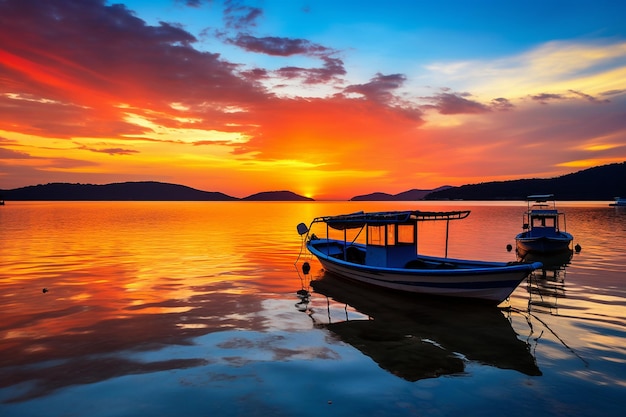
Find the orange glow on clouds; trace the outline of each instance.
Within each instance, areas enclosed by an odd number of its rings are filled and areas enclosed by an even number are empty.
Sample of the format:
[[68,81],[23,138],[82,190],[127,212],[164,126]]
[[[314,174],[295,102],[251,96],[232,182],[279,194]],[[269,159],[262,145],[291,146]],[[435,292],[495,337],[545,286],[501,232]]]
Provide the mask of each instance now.
[[[284,59],[303,57],[321,64],[315,69],[293,65],[274,70],[230,62],[226,56],[194,49],[194,35],[174,25],[150,26],[123,8],[111,8],[98,2],[86,2],[75,10],[52,0],[38,13],[27,13],[11,0],[0,6],[0,74],[0,190],[48,182],[104,183],[143,180],[170,182],[241,197],[262,191],[287,190],[319,199],[342,199],[377,191],[396,193],[412,189],[532,177],[552,177],[595,165],[626,160],[626,128],[623,119],[626,103],[624,50],[626,42],[582,43],[553,40],[509,57],[484,61],[453,60],[423,64],[424,72],[384,74],[373,67],[368,81],[355,81],[334,48],[287,38],[258,38],[254,53],[262,54],[263,39],[273,39],[266,45],[268,57],[285,52]],[[276,47],[279,42],[296,47],[292,55]]]

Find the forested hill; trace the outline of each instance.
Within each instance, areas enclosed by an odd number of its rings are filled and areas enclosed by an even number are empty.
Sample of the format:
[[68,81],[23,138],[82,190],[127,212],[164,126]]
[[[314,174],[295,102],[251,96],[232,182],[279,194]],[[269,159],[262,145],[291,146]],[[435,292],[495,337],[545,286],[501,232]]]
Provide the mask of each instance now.
[[442,186],[432,190],[428,190],[414,189],[397,194],[394,195],[382,192],[377,192],[369,194],[356,196],[351,199],[351,201],[411,201],[422,200],[427,195],[433,192],[445,189],[450,188],[450,186]]
[[87,184],[55,183],[24,187],[11,190],[0,190],[0,200],[27,201],[238,201],[242,200],[249,201],[312,201],[312,199],[287,191],[274,191],[259,193],[241,199],[218,192],[207,192],[181,185],[151,181],[129,182],[100,185]]
[[148,181],[146,182],[129,182],[100,185],[86,184],[52,183],[0,191],[1,197],[7,200],[26,201],[156,201],[230,201],[238,199],[219,192],[207,192],[180,185]]
[[268,192],[263,192],[254,194],[244,198],[241,200],[250,201],[315,201],[311,198],[301,196],[289,191],[272,191]]
[[577,200],[598,201],[610,200],[618,196],[626,197],[626,162],[622,162],[588,169],[559,177],[546,179],[527,179],[484,183],[460,186],[430,193],[424,198],[428,200],[459,199],[468,200],[525,200],[528,195],[539,194],[554,194],[556,199],[573,201]]

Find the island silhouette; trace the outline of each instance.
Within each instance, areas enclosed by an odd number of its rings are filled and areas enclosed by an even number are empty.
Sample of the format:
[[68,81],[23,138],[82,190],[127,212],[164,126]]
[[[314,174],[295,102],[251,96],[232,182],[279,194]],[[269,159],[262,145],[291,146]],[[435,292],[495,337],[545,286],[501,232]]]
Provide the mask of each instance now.
[[[350,201],[406,201],[429,200],[473,200],[477,201],[502,200],[524,200],[530,194],[554,194],[557,200],[574,201],[597,201],[612,200],[617,196],[626,196],[626,162],[600,166],[553,178],[509,180],[470,184],[456,187],[447,185],[431,189],[413,189],[397,194],[379,192],[351,197]],[[238,198],[219,192],[198,190],[187,186],[153,181],[141,181],[106,184],[55,183],[41,184],[6,190],[0,190],[0,200],[7,201],[315,201],[287,190],[259,192],[243,198]]]

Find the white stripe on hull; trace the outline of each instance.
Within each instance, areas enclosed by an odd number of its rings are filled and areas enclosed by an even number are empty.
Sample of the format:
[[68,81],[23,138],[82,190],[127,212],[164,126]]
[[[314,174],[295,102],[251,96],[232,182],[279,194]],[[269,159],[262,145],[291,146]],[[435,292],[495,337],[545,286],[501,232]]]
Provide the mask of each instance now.
[[[528,271],[519,271],[513,276],[511,272],[499,274],[491,274],[483,278],[475,275],[461,276],[443,281],[441,276],[435,276],[421,275],[417,277],[412,275],[375,273],[342,266],[324,259],[319,259],[325,270],[351,279],[369,284],[391,289],[424,294],[482,299],[497,302],[504,301],[528,275]],[[497,284],[506,285],[502,287]]]

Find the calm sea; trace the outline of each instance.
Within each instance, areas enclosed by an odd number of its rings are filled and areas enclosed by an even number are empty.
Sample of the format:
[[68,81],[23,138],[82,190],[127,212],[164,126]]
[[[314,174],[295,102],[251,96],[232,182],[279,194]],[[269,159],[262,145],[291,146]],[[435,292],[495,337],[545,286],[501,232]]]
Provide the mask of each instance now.
[[[420,209],[428,210],[471,209],[469,219],[450,223],[449,256],[508,261],[517,259],[506,247],[521,229],[524,202],[368,203],[346,202],[281,203],[237,202],[9,202],[0,209],[0,413],[1,417],[60,416],[491,416],[622,416],[626,401],[626,210],[609,207],[607,202],[562,202],[559,207],[567,214],[567,229],[582,248],[564,267],[555,266],[535,274],[498,307],[487,308],[454,300],[435,300],[394,295],[348,284],[324,273],[317,262],[304,252],[295,226],[316,216],[365,210]],[[433,223],[422,232],[422,251],[442,256],[445,230]],[[300,301],[295,292],[303,288],[312,292],[308,302]],[[312,265],[310,274],[300,272],[304,260]]]

